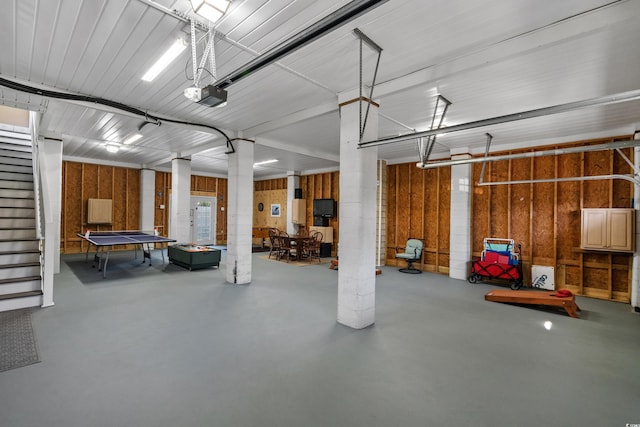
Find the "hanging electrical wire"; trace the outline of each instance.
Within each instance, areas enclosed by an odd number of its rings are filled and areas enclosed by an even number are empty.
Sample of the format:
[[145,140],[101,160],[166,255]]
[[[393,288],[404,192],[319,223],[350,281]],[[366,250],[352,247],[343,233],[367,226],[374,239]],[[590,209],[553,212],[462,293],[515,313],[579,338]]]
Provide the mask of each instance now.
[[34,95],[57,99],[93,103],[102,105],[143,117],[146,121],[157,124],[164,122],[192,126],[198,126],[213,130],[219,133],[225,138],[228,151],[225,154],[230,154],[235,152],[232,142],[226,133],[220,129],[211,125],[174,119],[153,115],[140,109],[122,103],[99,97],[84,95],[70,94],[37,88],[8,80],[0,77],[0,85],[14,90]]

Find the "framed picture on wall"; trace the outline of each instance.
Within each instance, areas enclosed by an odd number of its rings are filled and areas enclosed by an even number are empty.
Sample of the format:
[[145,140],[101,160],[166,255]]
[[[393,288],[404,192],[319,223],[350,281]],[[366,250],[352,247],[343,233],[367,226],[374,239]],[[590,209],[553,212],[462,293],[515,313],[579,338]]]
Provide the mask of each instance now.
[[281,208],[280,204],[271,204],[271,216],[274,217],[280,217],[280,211],[281,213],[280,206]]

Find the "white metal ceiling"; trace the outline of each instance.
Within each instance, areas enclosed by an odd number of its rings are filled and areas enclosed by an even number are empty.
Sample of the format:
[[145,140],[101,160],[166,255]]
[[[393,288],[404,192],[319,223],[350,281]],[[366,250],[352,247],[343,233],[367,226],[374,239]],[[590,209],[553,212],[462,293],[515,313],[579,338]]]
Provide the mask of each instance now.
[[[386,136],[426,129],[437,92],[452,100],[445,124],[451,125],[627,91],[640,89],[640,57],[635,46],[640,38],[640,2],[633,0],[614,1],[582,0],[516,0],[452,1],[398,0],[388,2],[228,88],[228,106],[214,109],[189,102],[182,93],[192,74],[189,49],[151,84],[139,78],[177,37],[188,35],[188,24],[163,8],[184,17],[192,16],[188,0],[4,0],[0,17],[0,77],[40,88],[107,98],[159,116],[218,127],[230,135],[256,139],[255,161],[278,157],[279,162],[254,169],[255,178],[281,176],[290,169],[306,173],[338,167],[339,135],[338,94],[358,87],[358,40],[351,31],[357,27],[383,48],[374,98],[380,102],[379,136]],[[165,168],[176,153],[191,155],[193,171],[226,176],[225,140],[216,131],[167,123],[144,126],[144,138],[115,154],[104,150],[105,140],[122,141],[142,124],[145,119],[101,106],[49,99],[0,87],[0,103],[44,112],[40,131],[63,136],[66,158]],[[350,1],[276,0],[235,0],[216,30],[217,77],[222,77],[346,4]],[[485,144],[484,132],[492,132],[494,149],[548,144],[598,136],[630,134],[639,127],[638,102],[629,102],[440,136],[434,155],[441,158],[457,152],[482,152]],[[379,157],[394,162],[418,160],[414,142],[379,146]],[[370,81],[376,56],[365,49],[365,82]]]

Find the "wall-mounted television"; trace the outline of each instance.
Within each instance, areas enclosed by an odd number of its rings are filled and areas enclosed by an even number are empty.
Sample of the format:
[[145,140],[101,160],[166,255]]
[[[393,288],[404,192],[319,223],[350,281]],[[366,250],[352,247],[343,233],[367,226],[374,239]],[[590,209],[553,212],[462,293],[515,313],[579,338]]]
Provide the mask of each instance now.
[[324,217],[326,218],[335,217],[336,213],[336,203],[334,199],[314,199],[313,204],[313,217]]

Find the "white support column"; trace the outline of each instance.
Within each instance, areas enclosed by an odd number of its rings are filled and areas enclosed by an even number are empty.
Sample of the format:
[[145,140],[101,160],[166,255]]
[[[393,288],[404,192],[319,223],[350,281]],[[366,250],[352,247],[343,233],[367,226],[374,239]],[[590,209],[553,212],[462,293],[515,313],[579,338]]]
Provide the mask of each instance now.
[[53,275],[60,272],[60,229],[62,182],[62,141],[53,139],[39,140],[38,141],[41,189],[43,205],[45,231],[44,236],[44,265],[42,289],[43,293],[43,300],[42,307],[53,306]]
[[387,217],[387,162],[384,160],[378,160],[377,167],[377,208],[376,255],[376,266],[384,266],[386,263],[386,249],[387,235],[386,231]]
[[[465,164],[451,166],[450,223],[450,246],[449,269],[449,276],[456,279],[466,280],[468,276],[470,268],[469,266],[471,257],[471,193],[470,189],[472,184],[471,168],[471,164]],[[468,154],[452,155],[452,160],[464,159],[472,157]]]
[[298,233],[298,225],[293,223],[293,200],[295,197],[295,189],[299,187],[300,183],[300,179],[299,172],[295,171],[287,171],[287,213],[286,224],[287,234],[294,235]]
[[[375,323],[376,215],[377,148],[358,149],[359,135],[359,103],[363,102],[362,111],[366,110],[367,102],[352,99],[340,104],[341,125],[340,130],[340,159],[339,258],[340,263],[338,283],[338,299],[337,322],[356,329],[362,329]],[[371,103],[363,140],[372,140],[378,138],[378,104]]]
[[253,172],[254,150],[253,142],[238,140],[235,144],[235,153],[228,154],[228,195],[227,218],[228,229],[226,279],[228,283],[241,284],[247,284],[251,282],[252,254],[253,198]]
[[[636,311],[640,310],[640,231],[640,187],[636,183],[634,186],[634,197],[636,213],[635,218],[636,222],[635,227],[635,251],[633,256],[631,282],[631,305]],[[640,148],[636,147],[634,150],[634,162],[636,168],[640,168]]]
[[170,222],[171,228],[169,231],[169,237],[176,240],[180,243],[187,243],[191,241],[191,231],[190,200],[191,160],[182,158],[176,158],[172,160],[172,190],[171,201]]
[[[155,210],[155,171],[148,169],[142,169],[140,176],[140,229],[147,231],[153,230],[155,226],[154,222]],[[161,233],[166,235],[167,230],[159,230]]]

